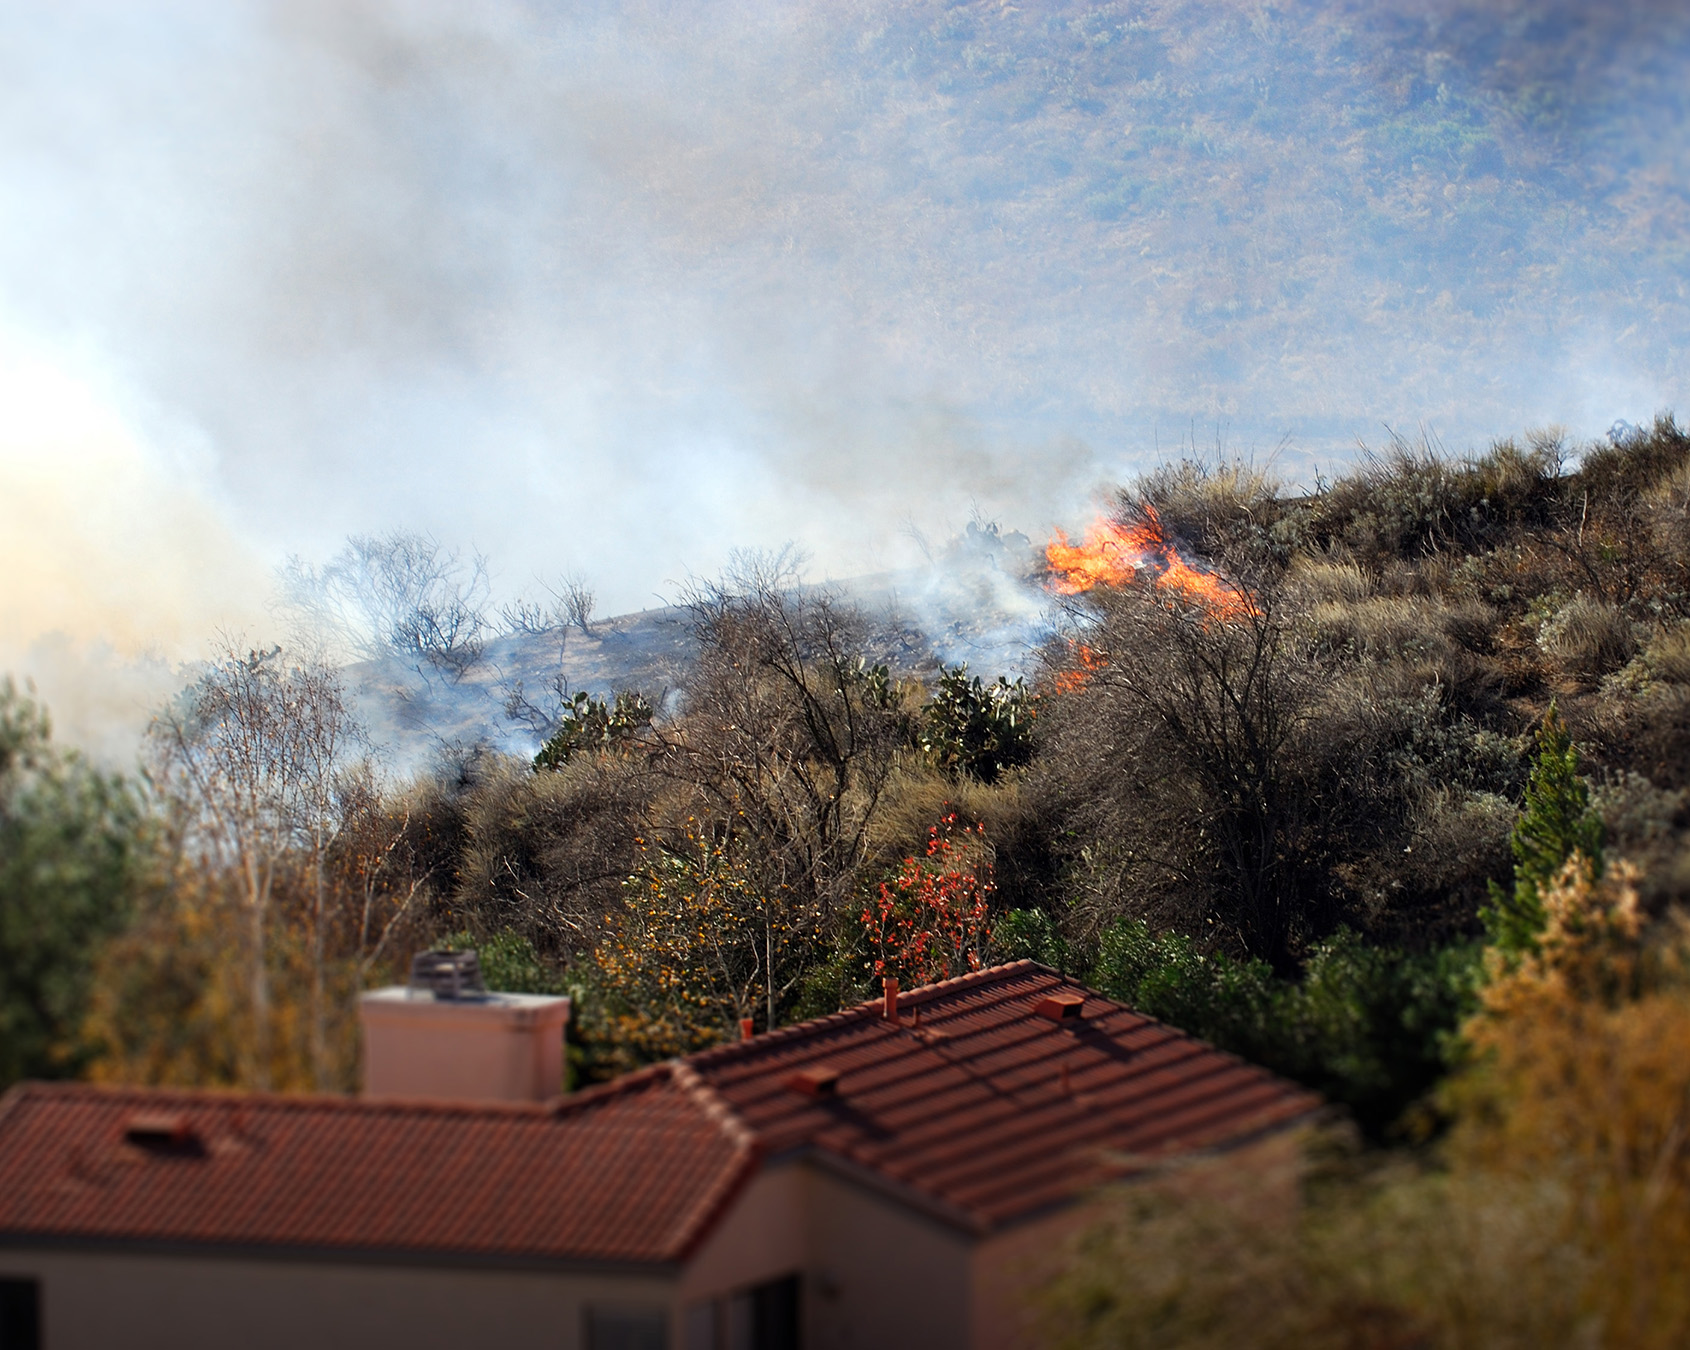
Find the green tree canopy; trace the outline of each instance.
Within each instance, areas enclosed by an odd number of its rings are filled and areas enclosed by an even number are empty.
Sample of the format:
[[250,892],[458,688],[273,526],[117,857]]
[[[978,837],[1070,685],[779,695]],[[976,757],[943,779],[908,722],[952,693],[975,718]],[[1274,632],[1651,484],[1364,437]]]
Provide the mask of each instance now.
[[101,943],[124,924],[146,860],[145,815],[136,793],[122,778],[100,773],[76,755],[53,746],[48,715],[36,700],[21,694],[9,678],[0,683],[0,1088],[25,1077],[56,1077],[78,1072],[85,1054],[79,1034],[89,994],[92,967]]

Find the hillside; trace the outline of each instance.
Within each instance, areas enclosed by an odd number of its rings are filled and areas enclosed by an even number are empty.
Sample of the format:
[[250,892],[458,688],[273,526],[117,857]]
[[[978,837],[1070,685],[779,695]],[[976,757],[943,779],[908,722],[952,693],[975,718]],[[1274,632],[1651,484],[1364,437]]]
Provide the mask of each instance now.
[[[696,653],[692,614],[681,604],[571,624],[554,617],[530,629],[505,628],[479,645],[477,658],[461,668],[390,648],[374,658],[351,662],[343,672],[361,717],[390,768],[406,773],[479,746],[530,758],[555,727],[563,695],[581,691],[603,700],[623,691],[637,691],[659,708],[674,712]],[[868,618],[867,648],[900,677],[931,678],[940,667],[964,665],[986,676],[1030,674],[1054,618],[1042,557],[1024,535],[971,523],[964,533],[937,549],[926,567],[815,584],[816,591],[838,597]]]
[[[316,577],[318,592],[420,648],[340,673],[285,650],[234,652],[206,669],[155,729],[145,798],[49,754],[34,709],[14,693],[7,704],[20,801],[85,814],[40,838],[110,837],[112,863],[81,922],[115,928],[66,987],[99,990],[98,1002],[42,1036],[40,1064],[94,1062],[111,1074],[248,1082],[255,1070],[242,990],[262,976],[275,1013],[269,1081],[329,1088],[356,1071],[352,993],[430,943],[473,943],[504,987],[575,991],[578,1072],[595,1077],[859,1000],[882,974],[919,984],[1004,958],[1032,957],[1329,1094],[1384,1138],[1442,1077],[1494,954],[1531,946],[1559,866],[1576,849],[1631,881],[1639,922],[1668,933],[1690,886],[1690,437],[1665,417],[1584,446],[1538,434],[1459,460],[1403,443],[1310,492],[1289,492],[1246,463],[1174,461],[1125,486],[1088,531],[1046,545],[977,525],[918,574],[804,585],[783,556],[747,555],[674,607],[567,626],[523,611],[532,630],[428,648],[427,634],[476,632],[474,574],[418,536],[363,541]],[[386,736],[411,749],[384,777],[363,756]],[[256,913],[271,936],[255,968],[246,936]]]

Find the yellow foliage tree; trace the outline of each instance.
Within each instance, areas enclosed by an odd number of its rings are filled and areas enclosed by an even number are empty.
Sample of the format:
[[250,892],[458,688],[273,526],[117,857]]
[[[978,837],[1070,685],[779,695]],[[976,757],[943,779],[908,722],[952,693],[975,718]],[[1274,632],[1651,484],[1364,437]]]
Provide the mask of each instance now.
[[1599,878],[1587,859],[1576,854],[1541,895],[1545,920],[1537,946],[1517,956],[1497,955],[1481,1010],[1465,1029],[1472,1058],[1443,1095],[1455,1124],[1433,1160],[1305,1151],[1300,1176],[1270,1187],[1261,1168],[1214,1158],[1168,1169],[1123,1189],[1074,1249],[1043,1303],[1043,1343],[1076,1347],[1331,1347],[1335,1350],[1494,1350],[1499,1347],[1649,1350],[1690,1343],[1690,1050],[1690,925],[1676,918],[1649,925],[1639,910],[1635,871],[1620,861]]
[[1690,931],[1677,916],[1651,930],[1642,922],[1633,869],[1621,862],[1599,880],[1586,860],[1576,855],[1544,896],[1546,922],[1539,948],[1493,978],[1467,1033],[1476,1060],[1448,1093],[1459,1119],[1450,1144],[1453,1167],[1556,1186],[1566,1198],[1561,1239],[1586,1255],[1589,1271],[1581,1302],[1598,1344],[1633,1347],[1680,1345],[1690,1341],[1690,1202],[1690,983],[1686,979]]
[[820,906],[794,887],[766,884],[740,851],[731,831],[688,820],[680,840],[670,848],[643,841],[640,867],[625,885],[623,906],[592,955],[594,971],[609,1010],[606,1031],[620,1058],[643,1063],[684,1053],[736,1036],[742,1020],[757,1020],[772,1028],[803,978],[821,919]]
[[[146,902],[134,924],[100,951],[83,1037],[94,1053],[87,1074],[93,1081],[185,1086],[249,1086],[256,1070],[270,1087],[279,1091],[350,1090],[356,1087],[358,1044],[352,1009],[358,985],[358,966],[340,955],[325,961],[296,913],[310,903],[312,887],[288,876],[279,884],[265,944],[266,1026],[263,1036],[255,1028],[247,938],[249,917],[224,874],[184,861]],[[325,1003],[337,1012],[331,1019],[319,1016]]]

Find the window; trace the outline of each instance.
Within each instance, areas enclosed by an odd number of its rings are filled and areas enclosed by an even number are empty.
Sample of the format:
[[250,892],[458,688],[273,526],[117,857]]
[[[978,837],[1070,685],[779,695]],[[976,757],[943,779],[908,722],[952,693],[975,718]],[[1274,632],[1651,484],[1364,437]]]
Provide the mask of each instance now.
[[690,1306],[685,1313],[685,1350],[800,1350],[800,1278],[795,1274],[719,1299]]
[[795,1275],[761,1285],[750,1291],[751,1333],[750,1350],[799,1350],[799,1278]]
[[604,1308],[587,1308],[586,1317],[586,1350],[668,1350],[667,1313],[662,1308],[648,1307]]
[[40,1315],[39,1282],[33,1279],[0,1276],[0,1350],[40,1350]]

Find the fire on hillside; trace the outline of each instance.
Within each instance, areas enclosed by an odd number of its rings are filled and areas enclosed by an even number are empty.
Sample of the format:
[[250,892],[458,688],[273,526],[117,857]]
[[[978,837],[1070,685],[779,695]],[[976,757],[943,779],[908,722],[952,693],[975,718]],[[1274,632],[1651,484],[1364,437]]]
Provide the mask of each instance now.
[[1058,530],[1045,551],[1053,589],[1064,595],[1080,594],[1100,585],[1124,586],[1145,577],[1170,600],[1192,605],[1223,621],[1234,621],[1256,615],[1256,607],[1250,596],[1222,579],[1185,561],[1169,536],[1153,506],[1144,502],[1139,508],[1141,519],[1133,524],[1101,517],[1088,528],[1081,544],[1071,544],[1065,532]]

